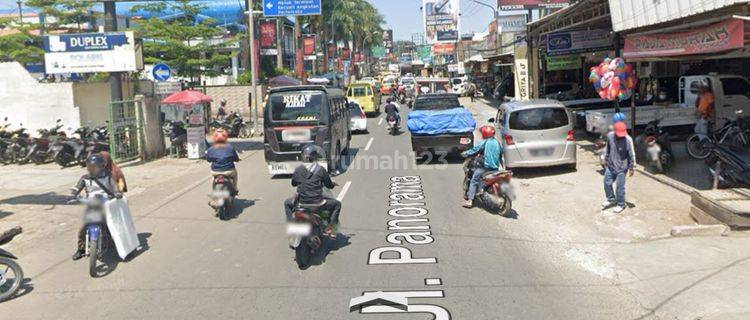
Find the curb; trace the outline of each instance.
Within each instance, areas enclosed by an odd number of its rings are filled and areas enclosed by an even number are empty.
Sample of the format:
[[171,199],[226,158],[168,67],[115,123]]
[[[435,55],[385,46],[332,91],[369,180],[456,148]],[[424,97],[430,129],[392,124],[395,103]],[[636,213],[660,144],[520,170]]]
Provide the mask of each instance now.
[[706,236],[727,236],[730,230],[728,226],[720,224],[715,225],[689,225],[675,226],[671,228],[670,235],[673,237]]
[[693,192],[698,190],[684,184],[662,175],[658,175],[648,172],[643,166],[637,165],[634,170],[656,181],[673,188],[684,193],[688,195],[692,194]]

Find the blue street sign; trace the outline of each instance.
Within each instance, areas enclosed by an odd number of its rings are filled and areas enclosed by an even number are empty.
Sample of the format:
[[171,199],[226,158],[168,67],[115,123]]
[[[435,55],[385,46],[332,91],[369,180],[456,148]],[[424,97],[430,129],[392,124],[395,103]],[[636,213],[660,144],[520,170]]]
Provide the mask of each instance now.
[[152,69],[152,74],[153,78],[157,81],[163,82],[168,80],[171,76],[172,72],[171,68],[167,65],[163,63],[159,63],[155,65],[154,65]]
[[315,15],[320,15],[322,9],[321,0],[263,0],[263,13],[265,17],[284,16]]

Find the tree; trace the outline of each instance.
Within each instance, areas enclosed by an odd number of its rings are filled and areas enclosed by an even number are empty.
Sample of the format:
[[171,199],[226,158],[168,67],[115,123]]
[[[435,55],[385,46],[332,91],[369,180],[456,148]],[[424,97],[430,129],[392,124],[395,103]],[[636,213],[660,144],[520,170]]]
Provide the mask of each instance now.
[[75,25],[80,32],[81,25],[89,21],[90,11],[95,1],[87,0],[26,0],[25,5],[29,7],[37,9],[38,12],[50,17],[56,18],[44,26],[48,29],[58,29],[65,26]]
[[[44,53],[41,47],[41,37],[33,35],[29,31],[29,27],[17,27],[18,32],[13,34],[8,34],[0,37],[0,61],[17,61],[23,65],[42,62]],[[11,25],[15,19],[11,18],[0,19],[0,26],[4,26]]]
[[230,65],[231,54],[223,50],[227,45],[238,40],[236,37],[226,37],[226,31],[215,25],[215,21],[208,19],[199,19],[198,15],[205,7],[187,0],[179,0],[171,2],[154,2],[134,6],[131,11],[143,10],[155,13],[167,11],[175,13],[169,20],[156,18],[134,20],[137,24],[135,30],[138,36],[143,39],[143,47],[144,61],[151,64],[162,62],[166,63],[175,69],[178,74],[192,79],[197,76],[216,76],[224,73],[224,69]]

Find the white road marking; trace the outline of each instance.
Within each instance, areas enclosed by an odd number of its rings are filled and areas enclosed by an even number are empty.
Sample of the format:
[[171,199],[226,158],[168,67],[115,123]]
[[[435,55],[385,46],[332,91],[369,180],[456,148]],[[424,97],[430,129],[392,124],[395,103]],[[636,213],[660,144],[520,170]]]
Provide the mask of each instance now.
[[382,124],[384,120],[385,119],[381,117],[378,123],[378,126],[382,125]]
[[342,201],[346,194],[351,184],[351,181],[347,181],[343,187],[337,198],[338,201]]
[[367,151],[369,150],[374,140],[374,137],[370,137],[370,138],[364,150]]

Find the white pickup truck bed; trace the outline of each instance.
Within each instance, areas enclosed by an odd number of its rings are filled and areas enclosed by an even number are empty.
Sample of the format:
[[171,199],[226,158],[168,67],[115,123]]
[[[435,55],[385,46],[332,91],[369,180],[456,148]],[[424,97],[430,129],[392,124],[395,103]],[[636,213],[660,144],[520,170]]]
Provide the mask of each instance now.
[[[673,104],[666,106],[661,105],[639,106],[636,107],[636,126],[643,126],[654,120],[659,120],[662,127],[694,125],[698,119],[695,108],[679,104]],[[607,131],[612,122],[612,118],[615,113],[615,109],[602,109],[586,111],[586,129],[588,133],[600,134]],[[627,122],[629,129],[632,125],[631,120],[631,106],[621,107],[621,112],[626,115]]]

